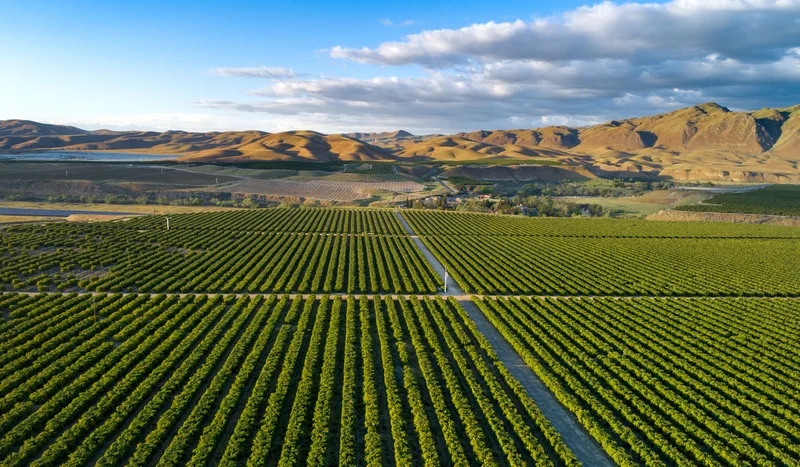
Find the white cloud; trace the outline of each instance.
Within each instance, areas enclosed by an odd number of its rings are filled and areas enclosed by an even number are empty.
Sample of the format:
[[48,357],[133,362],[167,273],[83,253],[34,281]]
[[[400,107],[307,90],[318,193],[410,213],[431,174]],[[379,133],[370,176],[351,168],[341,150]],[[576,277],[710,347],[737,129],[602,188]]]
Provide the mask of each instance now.
[[800,43],[800,0],[678,0],[663,4],[631,3],[618,4],[609,2],[577,8],[557,17],[526,22],[519,20],[512,22],[475,24],[459,29],[432,30],[406,36],[402,41],[384,43],[375,48],[354,48],[332,47],[331,57],[385,65],[419,64],[430,67],[445,67],[466,63],[471,60],[490,61],[509,59],[524,59],[552,61],[621,58],[637,61],[680,60],[701,57],[715,53],[740,60],[759,61],[782,55],[784,50]]
[[291,79],[302,76],[291,69],[278,67],[272,67],[260,66],[262,67],[242,68],[217,68],[211,71],[216,75],[230,77],[260,78],[267,79]]
[[[343,77],[309,78],[293,73],[272,77],[265,87],[248,92],[254,98],[249,102],[202,100],[199,107],[306,123],[305,127],[325,131],[343,131],[342,127],[377,130],[422,128],[422,132],[443,132],[556,124],[583,125],[613,119],[657,113],[712,100],[733,108],[756,108],[800,103],[800,0],[675,0],[666,4],[606,3],[578,8],[553,18],[497,23],[476,24],[460,29],[426,31],[372,48],[353,49],[334,47],[330,56],[386,66],[423,65],[423,72],[415,77],[378,76],[367,79]],[[239,72],[231,76],[251,75]]]
[[389,27],[395,26],[406,27],[416,24],[415,20],[405,20],[400,22],[394,23],[396,22],[386,18],[382,18],[377,20],[381,25]]

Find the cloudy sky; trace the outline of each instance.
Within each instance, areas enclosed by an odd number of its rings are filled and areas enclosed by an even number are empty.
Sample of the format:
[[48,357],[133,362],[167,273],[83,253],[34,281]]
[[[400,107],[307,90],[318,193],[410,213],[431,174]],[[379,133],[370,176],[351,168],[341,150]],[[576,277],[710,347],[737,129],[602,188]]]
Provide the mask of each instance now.
[[44,0],[0,0],[0,48],[3,52],[3,69],[0,73],[0,119],[19,118],[76,125],[91,129],[282,130],[309,129],[325,132],[405,130],[423,133],[505,128],[527,128],[554,124],[585,125],[617,118],[653,114],[712,100],[735,110],[800,104],[800,0],[682,0],[643,3],[556,1],[417,1],[391,2],[267,1],[138,1],[120,2]]

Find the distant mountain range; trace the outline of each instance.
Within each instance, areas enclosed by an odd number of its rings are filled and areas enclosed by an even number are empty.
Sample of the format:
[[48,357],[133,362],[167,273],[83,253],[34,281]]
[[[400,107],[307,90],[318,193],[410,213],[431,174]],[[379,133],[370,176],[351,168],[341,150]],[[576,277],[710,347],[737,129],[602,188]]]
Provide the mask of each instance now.
[[11,152],[54,149],[90,151],[117,151],[183,155],[182,160],[212,162],[252,160],[350,161],[419,160],[465,161],[494,158],[527,160],[554,159],[581,166],[601,176],[667,176],[675,179],[784,182],[800,182],[800,105],[781,109],[766,109],[750,112],[734,112],[713,102],[654,116],[621,120],[580,128],[557,126],[533,129],[480,131],[450,135],[415,135],[402,130],[384,133],[352,133],[341,135],[326,135],[311,131],[268,133],[259,131],[194,133],[179,131],[158,132],[88,131],[72,127],[17,120],[0,121],[0,151]]

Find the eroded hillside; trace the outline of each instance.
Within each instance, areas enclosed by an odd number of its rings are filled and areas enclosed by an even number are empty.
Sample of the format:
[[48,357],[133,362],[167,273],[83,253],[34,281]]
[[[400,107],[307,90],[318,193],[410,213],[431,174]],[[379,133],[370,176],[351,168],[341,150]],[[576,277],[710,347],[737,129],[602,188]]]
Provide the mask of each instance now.
[[85,131],[78,128],[16,120],[0,121],[0,151],[23,151],[55,149],[89,151],[117,151],[183,155],[182,160],[212,162],[259,160],[311,161],[365,161],[388,160],[413,161],[471,161],[485,159],[539,160],[552,159],[583,167],[598,176],[609,177],[661,176],[681,180],[800,183],[800,105],[779,109],[766,109],[750,112],[734,112],[713,102],[658,115],[620,120],[582,128],[559,126],[529,129],[464,132],[453,135],[414,135],[403,130],[383,133],[352,133],[344,135],[327,135],[311,131],[294,131],[275,133],[256,131],[195,133],[182,131],[152,132]]

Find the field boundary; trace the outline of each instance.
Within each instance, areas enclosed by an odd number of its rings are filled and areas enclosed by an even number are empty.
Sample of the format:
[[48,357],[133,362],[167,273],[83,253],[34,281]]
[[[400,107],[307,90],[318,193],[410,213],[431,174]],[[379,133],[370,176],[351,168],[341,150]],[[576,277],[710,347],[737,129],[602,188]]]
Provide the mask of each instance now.
[[[599,444],[585,429],[573,414],[559,402],[555,395],[544,384],[531,368],[524,363],[521,356],[488,320],[472,300],[473,296],[465,294],[454,279],[446,294],[443,290],[440,295],[456,296],[460,306],[465,310],[478,329],[488,341],[502,363],[523,387],[528,395],[535,403],[544,416],[559,434],[564,442],[583,465],[603,467],[612,467],[614,464]],[[448,281],[442,264],[421,240],[399,211],[395,211],[396,216],[417,246],[446,285]]]
[[524,363],[521,356],[489,321],[472,300],[459,300],[459,305],[464,309],[475,324],[477,328],[486,338],[502,363],[520,383],[542,413],[560,435],[565,443],[584,466],[612,467],[615,465],[597,441],[583,427],[572,412],[564,407],[530,367]]

